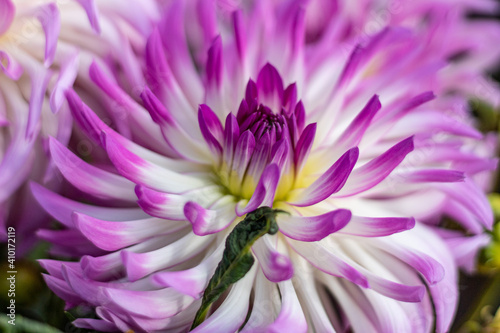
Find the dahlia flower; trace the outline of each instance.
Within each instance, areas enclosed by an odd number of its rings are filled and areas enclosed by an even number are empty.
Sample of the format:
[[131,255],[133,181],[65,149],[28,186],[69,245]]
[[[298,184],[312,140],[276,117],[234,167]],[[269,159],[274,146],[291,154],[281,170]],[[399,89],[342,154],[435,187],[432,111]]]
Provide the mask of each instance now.
[[[65,228],[42,233],[58,247],[80,258],[78,262],[42,260],[47,285],[71,308],[80,305],[95,309],[96,317],[75,319],[75,326],[102,331],[167,332],[189,332],[207,286],[225,252],[225,241],[237,224],[263,206],[288,212],[275,216],[279,230],[256,239],[251,249],[255,263],[244,277],[232,285],[194,332],[328,332],[352,330],[356,332],[447,332],[453,319],[457,298],[457,266],[473,267],[476,248],[489,240],[481,233],[492,226],[492,214],[479,180],[497,165],[468,112],[468,98],[481,97],[495,104],[496,87],[484,80],[483,72],[499,54],[499,27],[492,23],[465,19],[468,9],[491,10],[492,1],[422,1],[395,8],[384,1],[250,1],[172,1],[167,4],[159,22],[147,40],[141,64],[143,83],[132,87],[119,71],[94,62],[89,69],[90,78],[100,91],[95,95],[109,102],[89,107],[75,91],[66,90],[66,97],[78,127],[96,145],[93,158],[83,160],[56,138],[49,139],[50,154],[56,166],[75,188],[88,195],[86,204],[60,195],[33,182],[32,190],[38,201]],[[441,216],[452,216],[461,226],[463,234],[442,229],[439,224]],[[111,123],[101,120],[98,114],[119,111],[124,116]],[[477,94],[470,80],[477,80],[482,96]],[[373,17],[382,11],[389,13],[381,21]]]
[[[119,46],[123,49],[118,60],[132,72],[134,66],[127,66],[127,56],[132,56],[132,45],[142,49],[143,38],[150,34],[155,16],[155,3],[142,2],[140,7],[133,0],[128,8],[116,9],[110,1],[22,1],[0,0],[0,196],[0,233],[2,241],[6,236],[6,226],[15,226],[18,241],[17,252],[19,256],[33,244],[34,232],[47,219],[30,195],[27,179],[33,179],[55,189],[61,187],[61,179],[57,179],[48,159],[48,136],[54,137],[63,144],[68,144],[72,131],[72,117],[64,97],[64,91],[72,86],[80,70],[80,86],[88,82],[88,65],[94,57],[109,57],[116,60]],[[131,36],[126,38],[125,31]]]

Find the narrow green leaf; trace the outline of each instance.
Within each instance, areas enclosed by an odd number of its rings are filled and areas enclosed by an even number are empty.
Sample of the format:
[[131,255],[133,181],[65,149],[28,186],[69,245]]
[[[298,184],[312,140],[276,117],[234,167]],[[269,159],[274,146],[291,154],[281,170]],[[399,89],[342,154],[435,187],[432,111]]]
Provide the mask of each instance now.
[[266,234],[276,234],[278,231],[278,226],[275,219],[276,214],[285,211],[273,209],[269,207],[261,207],[247,214],[245,218],[239,223],[235,227],[231,232],[226,239],[225,246],[222,259],[218,265],[204,292],[201,305],[196,315],[191,329],[193,329],[203,322],[206,317],[211,306],[229,286],[244,277],[251,268],[254,262],[253,255],[250,250],[255,241]]

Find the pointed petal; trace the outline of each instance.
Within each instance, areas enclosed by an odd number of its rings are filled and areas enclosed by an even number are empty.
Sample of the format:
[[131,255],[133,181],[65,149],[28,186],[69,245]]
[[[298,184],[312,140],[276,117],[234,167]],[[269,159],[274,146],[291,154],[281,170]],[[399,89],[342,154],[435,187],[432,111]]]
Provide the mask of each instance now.
[[97,219],[87,215],[79,213],[73,213],[73,222],[83,235],[89,239],[94,244],[100,248],[107,251],[115,251],[138,243],[155,236],[176,232],[188,226],[185,222],[170,221],[161,219],[153,218],[139,220],[125,221],[108,221]]
[[112,136],[103,133],[103,139],[105,143],[106,150],[110,159],[120,173],[122,175],[133,182],[142,185],[161,191],[172,193],[181,193],[202,187],[207,184],[204,180],[198,178],[177,173],[141,158],[137,155],[128,150],[117,140]]
[[107,199],[114,199],[118,200],[135,201],[136,197],[134,191],[134,183],[120,176],[103,170],[86,163],[71,152],[54,138],[49,137],[49,145],[52,159],[65,178],[72,184],[79,189],[98,198]]
[[294,272],[292,263],[289,257],[276,249],[276,245],[277,239],[272,237],[269,235],[265,235],[256,241],[252,247],[252,251],[256,256],[264,274],[269,281],[274,282],[278,282],[288,280],[292,278]]
[[186,218],[192,225],[193,231],[196,235],[203,236],[220,232],[230,225],[236,218],[234,197],[227,195],[220,199],[209,209],[205,209],[199,204],[193,201],[188,201],[184,207],[184,214]]
[[351,212],[345,209],[339,209],[317,216],[295,216],[283,214],[278,217],[278,222],[281,232],[288,237],[296,240],[308,242],[318,241],[350,224]]
[[4,0],[0,1],[0,35],[3,35],[9,28],[15,16],[15,7],[11,0]]
[[50,3],[45,5],[39,6],[36,10],[35,15],[40,22],[45,33],[45,59],[44,64],[47,68],[52,64],[55,55],[58,37],[59,37],[60,27],[60,14],[56,4],[54,3]]
[[364,237],[381,237],[412,229],[415,225],[415,218],[393,218],[389,217],[385,218],[383,217],[377,218],[356,216],[352,216],[350,221],[339,233],[361,236]]
[[317,128],[316,123],[312,123],[305,128],[297,142],[295,149],[294,162],[296,166],[296,172],[299,172],[303,163],[306,159],[312,147]]
[[372,120],[376,114],[381,108],[381,104],[378,96],[374,95],[356,117],[350,124],[348,128],[344,131],[334,145],[334,150],[342,152],[353,147],[358,146],[365,132],[371,123]]
[[321,242],[307,243],[288,239],[290,244],[295,250],[298,253],[314,266],[320,270],[334,276],[342,277],[364,288],[368,288],[369,284],[367,278],[358,270],[349,264],[350,259],[342,255],[329,250]]
[[185,220],[183,209],[184,206],[190,199],[202,205],[210,205],[221,197],[218,186],[214,185],[205,187],[184,193],[180,195],[156,191],[150,188],[138,184],[135,189],[139,205],[148,215],[171,220]]
[[168,288],[148,291],[107,288],[103,291],[115,307],[130,313],[148,318],[162,319],[172,317],[185,309],[193,303],[193,298],[182,294],[172,288]]
[[242,216],[252,211],[261,206],[272,206],[276,190],[279,181],[280,175],[279,167],[275,164],[271,164],[266,167],[263,173],[251,198],[247,203],[245,207],[242,206],[244,201],[240,201],[236,207],[236,213],[238,216]]
[[78,72],[79,58],[78,53],[74,53],[66,59],[62,65],[58,79],[51,94],[50,99],[50,104],[52,112],[57,112],[61,107],[64,101],[64,92],[73,86],[75,80]]
[[281,109],[283,102],[284,88],[282,79],[275,67],[268,63],[261,69],[259,73],[256,84],[257,85],[259,102],[269,107],[276,112]]
[[281,307],[281,311],[273,324],[269,325],[267,329],[269,333],[276,333],[285,331],[301,333],[300,332],[304,333],[308,331],[308,327],[306,319],[293,285],[291,281],[284,281],[279,283],[280,296],[282,296]]
[[211,46],[208,52],[208,56],[206,68],[207,85],[209,88],[212,87],[218,89],[220,88],[222,83],[223,67],[223,57],[222,42],[221,37],[219,34],[213,41]]
[[322,175],[311,185],[305,189],[300,191],[295,197],[288,201],[292,205],[301,207],[305,206],[309,206],[319,202],[327,198],[331,195],[341,190],[348,178],[357,161],[360,152],[356,146],[345,153]]
[[4,51],[0,51],[0,67],[5,74],[11,79],[17,81],[21,76],[23,72],[23,68],[22,67],[13,57],[9,56],[9,54]]
[[222,155],[222,145],[224,134],[222,126],[216,114],[211,110],[209,106],[202,104],[198,110],[198,123],[203,136],[213,153],[220,155]]
[[30,185],[32,193],[38,202],[49,214],[69,228],[73,228],[72,213],[75,211],[100,219],[112,221],[120,221],[137,219],[141,219],[148,216],[139,208],[111,208],[88,205],[68,199],[49,190],[36,183],[32,182]]
[[225,245],[222,241],[214,251],[199,264],[192,268],[186,270],[176,271],[165,271],[153,274],[152,282],[164,287],[171,287],[186,295],[188,295],[196,299],[201,298],[206,287],[216,268],[222,257]]
[[97,33],[99,34],[101,31],[99,21],[99,15],[97,5],[95,1],[96,0],[76,0],[84,9],[87,15],[89,21],[93,30]]
[[353,171],[351,176],[347,181],[343,189],[336,194],[336,197],[340,197],[351,196],[367,190],[375,186],[388,176],[403,160],[414,148],[413,141],[413,136],[400,142],[378,157],[370,161],[361,167]]
[[121,252],[122,260],[127,272],[127,275],[130,281],[135,281],[144,277],[154,272],[174,266],[191,258],[205,249],[213,240],[213,236],[208,236],[200,237],[192,233],[190,233],[185,236],[170,244],[153,251],[141,253],[132,252],[127,250]]

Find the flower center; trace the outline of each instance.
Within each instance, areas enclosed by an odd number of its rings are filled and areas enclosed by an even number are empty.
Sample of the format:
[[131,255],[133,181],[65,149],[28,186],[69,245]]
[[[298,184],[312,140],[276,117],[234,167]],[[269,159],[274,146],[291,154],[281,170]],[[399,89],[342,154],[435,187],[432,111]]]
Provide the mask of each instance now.
[[285,126],[286,118],[282,115],[273,113],[271,109],[263,105],[260,105],[249,112],[251,113],[247,115],[241,115],[238,120],[240,131],[250,130],[253,134],[255,139],[258,140],[265,134],[269,134],[270,140],[270,144],[272,145],[283,138],[283,133]]
[[208,114],[211,110],[205,106],[200,108],[200,125],[205,138],[218,157],[214,172],[218,183],[230,194],[237,198],[250,200],[256,191],[264,187],[267,192],[273,192],[274,201],[286,199],[287,194],[294,188],[297,176],[301,169],[314,140],[316,124],[304,125],[305,113],[302,103],[296,101],[296,87],[292,84],[287,89],[283,89],[282,81],[274,68],[267,64],[260,73],[256,84],[251,79],[247,86],[246,96],[242,101],[236,115],[230,113],[227,117],[223,128],[219,121],[214,122],[215,114]]

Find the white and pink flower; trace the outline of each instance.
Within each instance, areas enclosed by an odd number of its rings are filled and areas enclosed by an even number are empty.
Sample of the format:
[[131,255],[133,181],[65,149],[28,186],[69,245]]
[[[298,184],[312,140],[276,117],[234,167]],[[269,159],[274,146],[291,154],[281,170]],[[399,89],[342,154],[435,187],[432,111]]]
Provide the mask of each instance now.
[[[397,12],[384,1],[339,1],[329,7],[325,1],[246,1],[169,1],[158,24],[148,38],[143,57],[137,60],[135,82],[124,79],[120,69],[93,62],[88,72],[109,115],[117,109],[127,117],[116,118],[111,126],[101,120],[74,90],[65,91],[69,106],[82,132],[96,144],[112,164],[84,162],[55,137],[49,140],[51,157],[65,178],[76,188],[93,197],[95,205],[73,201],[34,183],[31,189],[40,204],[67,228],[41,233],[60,249],[81,257],[79,262],[43,260],[47,285],[71,307],[85,303],[95,309],[99,319],[79,318],[74,325],[102,331],[188,332],[204,290],[221,257],[226,236],[245,215],[262,206],[271,206],[291,213],[278,215],[279,234],[262,236],[251,249],[258,262],[244,278],[235,284],[211,315],[192,332],[330,332],[351,330],[358,332],[447,332],[454,315],[458,295],[456,273],[458,264],[471,268],[477,248],[489,240],[482,232],[493,225],[492,211],[475,178],[496,168],[496,160],[478,152],[484,136],[475,129],[466,104],[475,89],[464,78],[480,80],[482,89],[495,92],[496,87],[485,82],[483,73],[499,55],[499,45],[488,41],[500,35],[499,25],[465,19],[472,1],[401,3],[402,9]],[[457,219],[469,237],[442,231],[437,222],[444,214]],[[366,33],[371,15],[385,9],[391,14],[381,25]],[[479,10],[489,9],[493,2],[481,1]],[[478,38],[462,38],[463,32]]]

